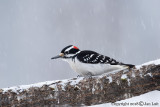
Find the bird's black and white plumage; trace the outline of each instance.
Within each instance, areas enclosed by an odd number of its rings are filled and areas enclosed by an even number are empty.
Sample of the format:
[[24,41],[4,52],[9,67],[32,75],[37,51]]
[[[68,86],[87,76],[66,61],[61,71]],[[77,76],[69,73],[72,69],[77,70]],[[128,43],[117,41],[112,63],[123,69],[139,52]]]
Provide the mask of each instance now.
[[75,46],[71,45],[70,45],[66,47],[65,47],[58,56],[52,58],[52,59],[61,58],[69,63],[72,69],[78,73],[82,76],[86,76],[91,75],[91,76],[95,75],[99,75],[105,73],[110,72],[114,70],[124,69],[128,68],[132,68],[135,66],[130,64],[125,64],[117,61],[114,59],[107,56],[102,55],[96,52],[87,50],[81,51]]

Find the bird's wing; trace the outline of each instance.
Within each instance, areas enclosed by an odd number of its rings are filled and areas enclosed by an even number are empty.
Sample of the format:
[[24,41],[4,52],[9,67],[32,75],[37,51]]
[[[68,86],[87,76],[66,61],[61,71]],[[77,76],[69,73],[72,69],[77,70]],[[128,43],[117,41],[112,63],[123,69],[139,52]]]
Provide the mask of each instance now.
[[82,62],[84,63],[95,64],[99,63],[106,64],[116,65],[121,64],[114,59],[110,58],[110,57],[99,54],[93,51],[89,51],[85,50],[86,51],[82,51],[77,55],[77,59]]

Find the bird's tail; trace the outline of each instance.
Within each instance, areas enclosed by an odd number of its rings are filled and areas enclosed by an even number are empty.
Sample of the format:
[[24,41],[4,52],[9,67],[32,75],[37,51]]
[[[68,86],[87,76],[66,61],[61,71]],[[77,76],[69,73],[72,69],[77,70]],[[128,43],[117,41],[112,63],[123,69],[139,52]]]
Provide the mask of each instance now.
[[121,65],[124,65],[129,67],[130,68],[134,68],[135,66],[136,65],[128,64],[121,63]]

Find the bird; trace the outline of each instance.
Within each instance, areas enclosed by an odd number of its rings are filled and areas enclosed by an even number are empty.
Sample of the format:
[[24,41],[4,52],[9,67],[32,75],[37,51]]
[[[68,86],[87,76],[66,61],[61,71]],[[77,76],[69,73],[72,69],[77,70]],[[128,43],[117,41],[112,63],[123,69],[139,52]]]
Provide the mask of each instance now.
[[72,69],[79,74],[78,76],[86,77],[90,77],[99,75],[110,72],[117,70],[129,69],[134,68],[135,65],[122,63],[123,62],[119,62],[114,59],[104,55],[102,55],[94,51],[88,50],[82,50],[82,51],[77,47],[73,45],[69,45],[67,46],[61,50],[60,54],[56,56],[51,58],[51,59],[55,59],[60,58],[65,61],[68,62]]

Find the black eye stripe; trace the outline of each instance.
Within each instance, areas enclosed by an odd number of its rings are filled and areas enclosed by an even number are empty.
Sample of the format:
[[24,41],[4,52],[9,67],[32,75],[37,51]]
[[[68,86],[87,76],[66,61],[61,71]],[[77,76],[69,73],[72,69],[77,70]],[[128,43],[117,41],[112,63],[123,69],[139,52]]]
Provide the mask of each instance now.
[[70,53],[67,51],[63,53],[68,54]]

